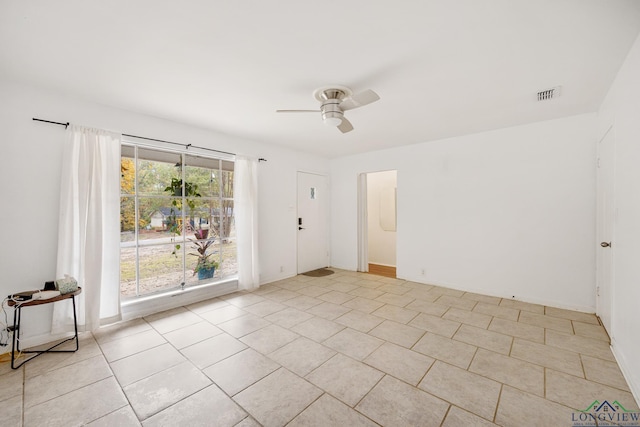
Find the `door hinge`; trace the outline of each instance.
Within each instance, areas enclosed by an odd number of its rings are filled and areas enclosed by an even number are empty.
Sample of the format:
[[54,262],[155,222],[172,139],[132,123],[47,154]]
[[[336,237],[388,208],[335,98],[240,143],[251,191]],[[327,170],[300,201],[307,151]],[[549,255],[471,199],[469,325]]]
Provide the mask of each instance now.
[[598,156],[597,161],[597,168],[600,168],[600,159]]
[[596,288],[596,296],[598,296],[599,298],[600,294],[600,288],[598,285]]

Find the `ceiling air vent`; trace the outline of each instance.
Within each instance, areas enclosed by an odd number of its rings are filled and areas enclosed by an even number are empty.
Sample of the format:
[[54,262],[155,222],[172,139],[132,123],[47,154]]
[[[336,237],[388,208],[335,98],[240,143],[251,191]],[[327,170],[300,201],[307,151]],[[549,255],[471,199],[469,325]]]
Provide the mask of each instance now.
[[540,101],[548,100],[556,98],[560,96],[560,92],[561,86],[557,86],[552,88],[540,91],[537,94],[537,100]]

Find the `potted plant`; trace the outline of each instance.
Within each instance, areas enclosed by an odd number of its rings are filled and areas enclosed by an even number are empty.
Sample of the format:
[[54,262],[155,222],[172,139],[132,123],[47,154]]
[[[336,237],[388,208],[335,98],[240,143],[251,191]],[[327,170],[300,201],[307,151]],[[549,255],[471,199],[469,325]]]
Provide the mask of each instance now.
[[198,280],[210,279],[214,276],[216,268],[218,268],[219,264],[218,262],[208,258],[213,254],[210,254],[205,257],[200,258],[194,270],[194,276],[197,272]]
[[[172,233],[172,241],[181,234],[181,221],[178,220],[178,216],[183,214],[179,211],[182,209],[182,199],[174,199],[172,202],[171,210],[166,222],[168,231]],[[186,198],[185,200],[192,213],[195,208],[195,200],[189,197],[201,197],[201,194],[199,193],[197,184],[186,181],[184,183],[184,194]],[[183,193],[183,183],[182,179],[176,178],[172,178],[170,185],[166,187],[164,191],[175,197],[182,197]],[[177,257],[177,251],[181,249],[181,244],[175,244],[172,254]]]
[[[165,191],[176,197],[182,197],[182,179],[176,178],[172,178],[170,185],[165,188]],[[186,180],[184,184],[185,194],[186,197],[200,197],[201,195],[198,191],[198,185],[190,182]]]
[[200,229],[193,232],[196,240],[190,239],[194,244],[193,248],[197,250],[197,253],[191,253],[189,254],[198,257],[193,275],[198,274],[198,279],[200,280],[209,279],[213,277],[215,273],[215,269],[219,267],[219,263],[211,258],[213,254],[207,252],[209,248],[214,242],[214,240],[207,240],[209,230],[205,229]]

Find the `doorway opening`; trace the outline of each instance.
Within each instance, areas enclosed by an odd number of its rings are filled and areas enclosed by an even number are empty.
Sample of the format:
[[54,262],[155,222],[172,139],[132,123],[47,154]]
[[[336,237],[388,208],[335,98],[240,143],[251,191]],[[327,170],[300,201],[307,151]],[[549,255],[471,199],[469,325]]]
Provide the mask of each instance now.
[[396,277],[396,228],[397,222],[396,218],[397,208],[397,170],[364,173],[359,176],[359,237],[359,254],[358,271],[394,278]]

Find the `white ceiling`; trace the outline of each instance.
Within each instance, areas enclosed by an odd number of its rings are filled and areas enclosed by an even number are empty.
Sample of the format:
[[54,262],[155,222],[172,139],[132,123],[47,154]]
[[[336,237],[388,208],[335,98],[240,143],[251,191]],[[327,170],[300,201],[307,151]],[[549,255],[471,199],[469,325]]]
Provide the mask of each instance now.
[[[101,103],[194,125],[261,142],[280,144],[331,158],[356,153],[596,111],[640,29],[640,0],[414,0],[410,1],[330,0],[317,1],[125,0],[0,0],[0,76],[77,96]],[[345,113],[356,129],[347,134],[323,125],[319,114],[276,114],[275,109],[317,109],[313,89],[332,84],[345,85],[357,92],[371,88],[382,97],[379,102]],[[537,91],[562,84],[561,98],[536,103]]]

